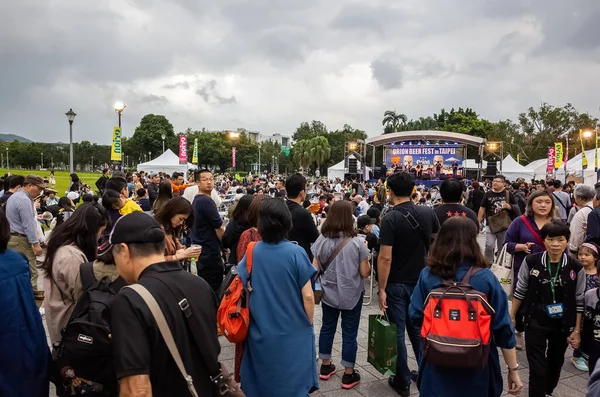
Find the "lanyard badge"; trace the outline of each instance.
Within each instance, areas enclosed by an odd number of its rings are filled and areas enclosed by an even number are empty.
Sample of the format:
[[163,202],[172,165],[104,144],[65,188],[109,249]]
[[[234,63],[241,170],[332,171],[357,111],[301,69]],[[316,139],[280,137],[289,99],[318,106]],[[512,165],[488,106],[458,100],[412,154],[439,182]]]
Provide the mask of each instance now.
[[555,286],[559,276],[562,261],[558,263],[556,271],[554,275],[552,273],[552,268],[549,258],[547,264],[548,271],[550,275],[550,286],[552,295],[552,299],[553,303],[546,306],[545,309],[547,315],[551,318],[562,318],[564,311],[564,307],[562,303],[556,303]]

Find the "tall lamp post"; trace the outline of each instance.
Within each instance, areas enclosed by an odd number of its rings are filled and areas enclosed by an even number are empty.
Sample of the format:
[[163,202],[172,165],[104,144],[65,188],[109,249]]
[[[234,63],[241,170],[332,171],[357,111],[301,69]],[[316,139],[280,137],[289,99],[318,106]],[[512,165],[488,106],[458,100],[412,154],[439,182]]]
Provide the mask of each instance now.
[[587,166],[588,161],[586,157],[586,160],[584,164],[585,150],[585,146],[584,141],[590,139],[594,134],[594,132],[590,130],[584,130],[581,135],[582,139],[581,138],[582,152],[582,183],[585,183],[585,169]]
[[43,152],[41,152],[41,169],[45,168],[44,167],[43,162]]
[[9,149],[10,148],[6,147],[6,161],[7,173],[9,170]]
[[[126,104],[123,102],[116,102],[114,106],[115,110],[115,111],[118,115],[118,126],[121,132],[121,137],[123,137],[123,133],[121,127],[121,119],[122,113],[126,107]],[[121,165],[123,165],[123,155],[122,144],[121,147]]]
[[94,169],[94,158],[95,157],[91,156],[91,169],[92,173]]
[[[70,127],[70,131],[69,160],[69,166],[70,174],[74,173],[73,154],[73,138],[72,127],[74,119],[77,114],[71,109],[69,111],[64,114],[68,117]],[[7,160],[8,158],[8,147],[7,149]]]
[[[233,132],[229,132],[229,139],[233,142],[239,140],[240,136],[241,135],[237,132],[231,131]],[[233,167],[234,171],[235,173],[235,167]]]
[[166,134],[164,132],[161,134],[162,142],[162,151],[164,154],[165,150],[165,142]]

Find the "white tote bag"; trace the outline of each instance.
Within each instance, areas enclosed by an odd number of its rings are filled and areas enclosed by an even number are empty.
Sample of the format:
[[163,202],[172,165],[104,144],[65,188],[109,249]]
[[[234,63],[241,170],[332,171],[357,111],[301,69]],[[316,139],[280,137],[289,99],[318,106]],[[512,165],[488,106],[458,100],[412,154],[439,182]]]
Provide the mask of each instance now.
[[497,257],[496,261],[491,265],[491,270],[498,280],[509,298],[512,297],[513,292],[514,272],[513,261],[514,263],[513,257],[507,250],[507,244],[505,244],[500,252]]

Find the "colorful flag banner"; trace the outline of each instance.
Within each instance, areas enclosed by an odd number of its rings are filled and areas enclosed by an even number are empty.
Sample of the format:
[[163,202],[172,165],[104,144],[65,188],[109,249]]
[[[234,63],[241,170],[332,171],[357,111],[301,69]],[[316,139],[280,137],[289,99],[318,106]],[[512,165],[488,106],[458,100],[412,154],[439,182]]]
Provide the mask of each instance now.
[[193,164],[197,164],[198,162],[198,138],[195,138],[194,140],[194,144],[192,162]]
[[562,142],[557,142],[554,144],[555,154],[555,164],[554,169],[558,169],[562,166],[563,162],[564,153],[563,150],[563,146]]
[[598,137],[597,128],[595,131],[595,170],[597,173],[598,169]]
[[236,169],[236,147],[232,147],[232,168]]
[[552,147],[548,147],[547,167],[547,174],[551,174],[554,172],[555,162],[555,148],[551,146]]
[[121,134],[121,128],[117,126],[115,126],[113,130],[112,140],[111,153],[111,161],[122,161],[122,157]]
[[517,163],[521,164],[520,163],[520,154],[517,154],[517,160],[516,158]]
[[183,134],[179,136],[179,163],[182,164],[187,164],[187,137]]
[[580,128],[579,132],[581,145],[582,147],[582,168],[585,169],[587,168],[588,164],[587,156],[586,156],[584,144],[583,139],[583,132]]

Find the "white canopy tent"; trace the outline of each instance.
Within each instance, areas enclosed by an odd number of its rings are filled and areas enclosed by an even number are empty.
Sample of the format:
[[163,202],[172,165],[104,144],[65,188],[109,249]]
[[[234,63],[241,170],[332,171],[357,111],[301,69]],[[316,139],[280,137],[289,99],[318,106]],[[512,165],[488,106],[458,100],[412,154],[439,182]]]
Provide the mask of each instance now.
[[546,175],[547,161],[546,157],[545,158],[533,161],[524,167],[526,168],[534,173],[534,179],[544,179]]
[[[338,178],[343,181],[345,176],[345,162],[344,160],[328,168],[327,172],[327,176],[328,180],[334,181],[337,177]],[[365,179],[368,179],[368,174],[372,169],[369,167],[365,167],[367,174]],[[357,159],[357,168],[361,170],[361,162]],[[356,157],[350,154],[349,158],[354,158]]]
[[[480,165],[475,159],[464,159],[462,165],[464,169],[479,169]],[[483,164],[482,168],[485,169],[487,166],[487,161],[483,160]]]
[[198,167],[191,163],[183,164],[179,164],[179,157],[168,148],[163,154],[152,160],[147,162],[138,164],[136,169],[139,171],[145,171],[149,173],[154,172],[164,172],[168,174],[171,174],[175,172],[185,172],[190,169],[195,169]]
[[521,165],[509,154],[502,162],[502,173],[507,179],[511,181],[515,181],[516,179],[521,178],[528,180],[532,179],[534,175],[534,172]]

